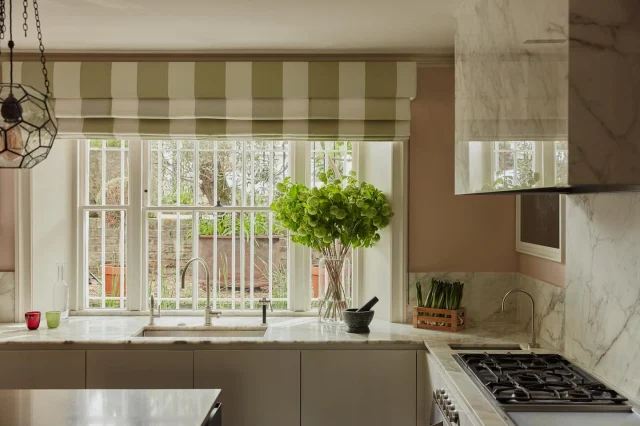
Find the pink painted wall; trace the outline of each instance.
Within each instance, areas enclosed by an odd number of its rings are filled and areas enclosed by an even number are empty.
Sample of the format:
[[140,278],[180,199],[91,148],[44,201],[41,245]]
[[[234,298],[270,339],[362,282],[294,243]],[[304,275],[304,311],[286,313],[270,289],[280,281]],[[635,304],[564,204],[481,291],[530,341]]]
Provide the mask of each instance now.
[[510,195],[454,196],[454,139],[455,135],[454,102],[454,68],[418,68],[418,94],[412,105],[412,121],[409,162],[409,272],[519,272],[561,287],[565,286],[565,264],[515,252],[515,197]]
[[564,262],[561,263],[530,255],[519,253],[518,260],[518,272],[560,287],[565,287],[566,281],[566,266]]
[[14,170],[1,169],[0,172],[0,271],[15,271],[15,247],[14,204]]
[[437,68],[418,68],[418,94],[412,105],[411,138],[409,148],[409,272],[516,272],[519,260],[515,251],[515,199],[513,195],[481,196],[454,196],[454,69],[450,67]]

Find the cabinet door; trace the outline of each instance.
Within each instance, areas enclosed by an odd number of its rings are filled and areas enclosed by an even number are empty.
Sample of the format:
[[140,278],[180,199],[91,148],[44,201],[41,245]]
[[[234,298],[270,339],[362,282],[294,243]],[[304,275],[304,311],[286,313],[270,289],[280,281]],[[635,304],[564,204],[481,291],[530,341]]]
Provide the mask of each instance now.
[[224,408],[224,426],[296,426],[300,424],[300,351],[294,350],[214,350],[212,351],[195,351],[194,360],[194,387],[199,389],[204,388],[222,389],[219,400]]
[[193,388],[193,351],[143,350],[88,350],[87,355],[87,388],[96,389],[186,389]]
[[310,350],[302,351],[301,426],[351,426],[356,425],[379,426],[416,426],[416,350]]
[[427,353],[423,350],[418,350],[417,355],[416,369],[417,375],[417,425],[421,425],[430,424],[431,414],[433,399],[433,387],[430,368],[428,364]]
[[0,389],[80,389],[85,388],[85,351],[79,350],[44,350],[40,351],[0,351],[0,363],[2,370],[0,377]]

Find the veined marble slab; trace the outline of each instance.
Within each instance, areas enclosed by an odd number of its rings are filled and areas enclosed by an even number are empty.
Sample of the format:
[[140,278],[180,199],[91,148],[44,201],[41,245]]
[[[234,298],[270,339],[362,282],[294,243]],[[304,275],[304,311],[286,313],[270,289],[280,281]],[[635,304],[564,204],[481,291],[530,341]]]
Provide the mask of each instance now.
[[640,397],[640,193],[611,193],[607,194],[568,196],[567,209],[567,286],[566,290],[565,349],[568,354],[621,388],[636,399]]
[[0,323],[14,322],[15,312],[15,272],[0,272]]
[[[24,323],[0,325],[0,350],[3,345],[57,345],[62,343],[66,345],[144,345],[190,344],[197,345],[227,344],[337,344],[399,345],[418,348],[422,347],[423,341],[420,336],[415,334],[412,327],[394,324],[379,320],[374,320],[369,334],[357,334],[347,333],[345,326],[320,324],[316,317],[269,317],[267,330],[263,337],[141,337],[137,336],[144,327],[148,326],[149,320],[147,316],[107,317],[86,317],[82,316],[63,321],[58,329],[47,329],[44,318],[38,331],[29,331]],[[213,320],[213,330],[217,327],[242,330],[248,327],[261,327],[261,317],[223,317]],[[185,330],[191,327],[203,325],[203,317],[162,317],[155,319],[155,325],[162,327],[183,325]]]
[[[535,302],[536,332],[538,338],[548,342],[557,348],[562,350],[564,346],[565,333],[564,329],[565,323],[565,289],[536,279],[523,274],[518,274],[518,287],[528,291],[532,296]],[[518,323],[525,325],[527,329],[530,327],[531,315],[531,303],[528,297],[521,293],[517,293],[517,300]]]
[[640,21],[637,17],[640,13],[640,2],[624,0],[569,0],[569,34],[570,39],[569,60],[569,183],[573,185],[594,183],[609,184],[638,184],[640,177],[638,166],[640,162],[640,74]]

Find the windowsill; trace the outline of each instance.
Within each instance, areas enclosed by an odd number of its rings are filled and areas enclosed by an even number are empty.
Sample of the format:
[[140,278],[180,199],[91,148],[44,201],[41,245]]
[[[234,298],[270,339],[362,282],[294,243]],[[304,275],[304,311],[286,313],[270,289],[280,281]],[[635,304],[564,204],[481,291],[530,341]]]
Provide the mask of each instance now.
[[[97,309],[92,310],[70,311],[69,316],[150,316],[150,311],[134,311],[111,309],[107,310]],[[282,310],[272,311],[268,311],[268,316],[283,317],[313,317],[318,315],[317,311],[310,311],[298,312]],[[179,317],[192,316],[197,317],[204,316],[204,311],[185,311],[167,310],[161,312],[161,316],[168,317]],[[261,310],[251,311],[229,311],[222,310],[222,316],[227,317],[258,317],[262,316]]]

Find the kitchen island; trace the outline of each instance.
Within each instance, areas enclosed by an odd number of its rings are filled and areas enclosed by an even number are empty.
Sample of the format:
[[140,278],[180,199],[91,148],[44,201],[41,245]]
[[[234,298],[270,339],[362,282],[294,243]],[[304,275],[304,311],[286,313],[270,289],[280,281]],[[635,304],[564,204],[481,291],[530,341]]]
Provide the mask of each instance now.
[[151,425],[158,426],[221,426],[221,408],[216,402],[220,394],[220,390],[197,390],[193,389],[179,390],[156,390],[122,389],[103,390],[77,389],[73,390],[0,390],[0,426],[61,426],[112,425],[127,426]]

